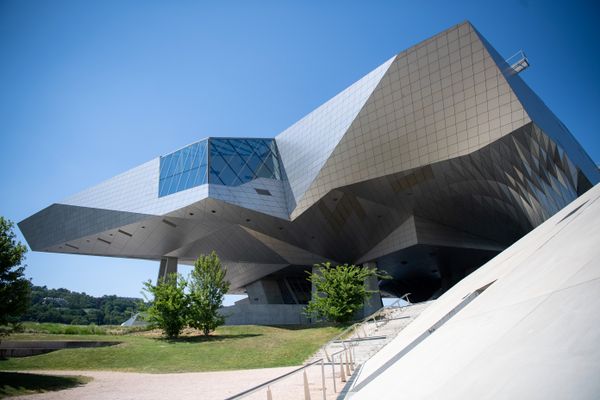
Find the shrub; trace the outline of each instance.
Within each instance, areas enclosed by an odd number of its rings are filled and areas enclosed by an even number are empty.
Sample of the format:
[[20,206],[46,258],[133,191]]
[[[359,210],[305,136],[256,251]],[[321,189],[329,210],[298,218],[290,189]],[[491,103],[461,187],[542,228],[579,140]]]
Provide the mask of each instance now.
[[177,273],[173,273],[168,275],[165,279],[160,279],[155,287],[150,280],[144,283],[144,288],[145,292],[153,295],[154,299],[147,311],[147,318],[151,325],[155,326],[163,330],[163,331],[168,338],[175,338],[179,336],[187,322],[187,315],[188,297],[184,292],[187,285],[186,280]]
[[365,280],[370,277],[385,278],[384,274],[375,269],[365,267],[345,264],[332,267],[329,262],[314,266],[320,268],[314,272],[309,272],[309,280],[314,286],[317,293],[310,301],[305,309],[305,313],[309,316],[314,316],[338,323],[345,323],[351,320],[356,312],[362,307],[364,301],[370,297],[375,291],[366,290]]
[[197,260],[190,277],[189,286],[189,297],[188,320],[191,327],[202,330],[205,336],[219,326],[224,324],[224,317],[219,314],[218,310],[222,305],[223,298],[230,286],[229,282],[225,280],[226,270],[222,267],[219,259],[214,251],[209,255],[201,255]]

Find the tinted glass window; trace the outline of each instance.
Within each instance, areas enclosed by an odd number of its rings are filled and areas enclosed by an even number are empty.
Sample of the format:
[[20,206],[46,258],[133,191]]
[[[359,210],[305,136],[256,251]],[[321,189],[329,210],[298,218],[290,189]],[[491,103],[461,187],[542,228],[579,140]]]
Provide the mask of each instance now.
[[159,187],[159,197],[161,197],[207,183],[234,186],[240,185],[258,178],[281,179],[278,153],[273,139],[242,139],[234,138],[228,139],[211,138],[196,143],[160,158]]
[[207,183],[207,169],[208,141],[205,140],[186,147],[175,152],[160,158],[159,187],[159,197],[161,197]]
[[278,154],[274,139],[264,139],[212,138],[209,141],[210,153],[210,172],[209,183],[231,186],[236,186],[261,177],[271,179],[281,179]]

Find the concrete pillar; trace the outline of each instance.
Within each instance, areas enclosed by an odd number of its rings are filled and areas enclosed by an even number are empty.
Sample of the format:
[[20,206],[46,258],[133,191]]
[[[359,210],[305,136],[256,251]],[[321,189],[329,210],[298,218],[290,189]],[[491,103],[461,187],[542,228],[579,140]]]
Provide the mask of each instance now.
[[249,301],[252,304],[283,304],[283,300],[280,289],[277,283],[274,279],[261,279],[245,286]]
[[178,259],[175,257],[163,257],[160,261],[159,271],[157,279],[157,284],[161,279],[165,279],[169,274],[173,273],[177,273],[177,267]]
[[[369,277],[365,282],[366,289],[376,291],[364,302],[363,309],[363,313],[364,317],[365,317],[373,313],[379,309],[383,306],[379,290],[378,281],[377,277]],[[376,268],[376,263],[364,263],[362,267],[372,268],[370,269]]]

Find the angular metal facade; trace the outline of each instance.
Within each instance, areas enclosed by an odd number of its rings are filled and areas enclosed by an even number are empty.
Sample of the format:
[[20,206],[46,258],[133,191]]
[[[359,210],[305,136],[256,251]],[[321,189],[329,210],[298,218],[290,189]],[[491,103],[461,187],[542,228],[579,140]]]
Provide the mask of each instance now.
[[565,127],[502,58],[467,21],[398,54],[273,139],[212,138],[147,163],[41,211],[18,224],[33,250],[40,251],[152,259],[175,257],[185,264],[214,249],[225,263],[235,292],[266,277],[284,277],[321,261],[360,263],[374,262],[395,277],[381,288],[390,293],[414,292],[417,299],[434,296],[540,224],[600,180],[597,167]]

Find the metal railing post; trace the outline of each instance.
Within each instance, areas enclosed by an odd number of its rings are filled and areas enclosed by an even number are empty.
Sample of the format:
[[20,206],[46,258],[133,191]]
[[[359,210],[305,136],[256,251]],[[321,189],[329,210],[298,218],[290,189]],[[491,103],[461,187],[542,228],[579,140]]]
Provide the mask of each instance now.
[[344,369],[342,358],[342,354],[340,352],[339,357],[339,363],[341,374],[341,382],[346,382],[346,378],[345,374]]
[[333,355],[331,361],[332,373],[332,377],[333,383],[334,393],[337,393],[335,373],[335,364]]
[[351,375],[350,368],[349,370],[348,357],[348,352],[347,348],[344,352],[345,358],[345,363],[346,373],[349,378]]
[[272,393],[269,385],[267,388],[267,400],[272,400]]
[[321,360],[321,368],[322,386],[322,396],[323,400],[326,400],[326,393],[325,374],[324,362],[325,361]]
[[311,400],[309,388],[308,384],[308,380],[306,372],[306,370],[304,370],[303,373],[304,391],[304,399],[307,400]]

